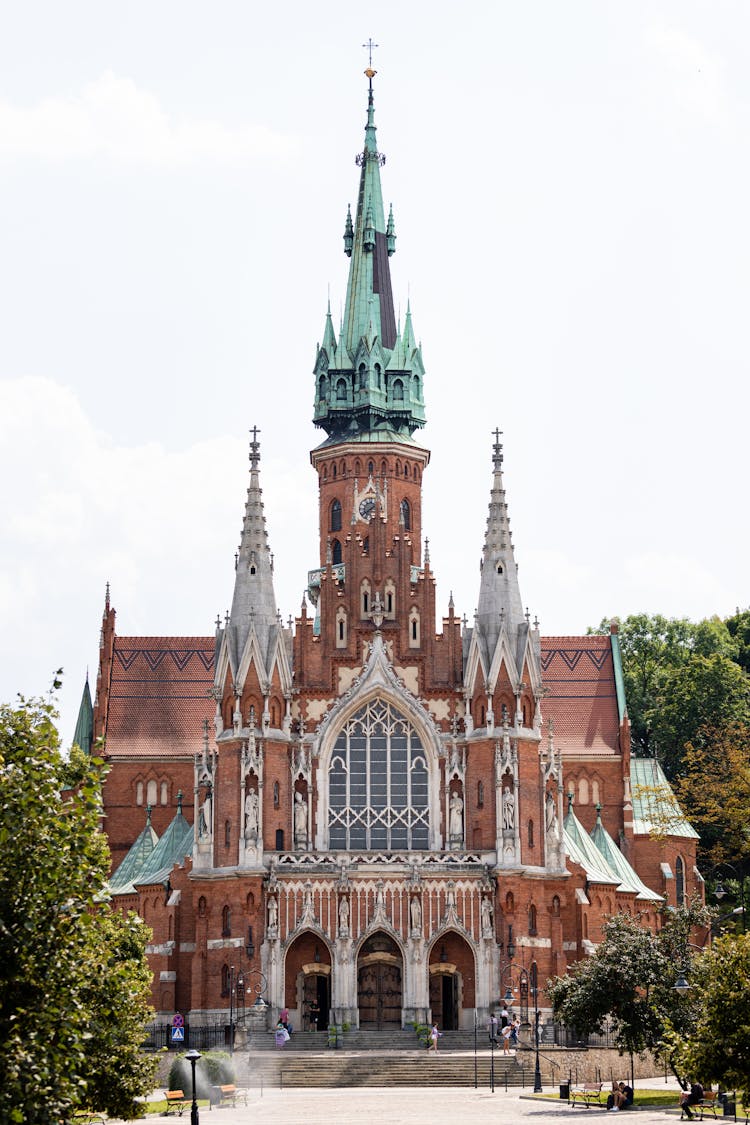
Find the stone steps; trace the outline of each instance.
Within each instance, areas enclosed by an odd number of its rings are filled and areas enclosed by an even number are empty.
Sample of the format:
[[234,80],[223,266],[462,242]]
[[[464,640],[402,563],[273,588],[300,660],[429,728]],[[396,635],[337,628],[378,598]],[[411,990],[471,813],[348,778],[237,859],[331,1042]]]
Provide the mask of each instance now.
[[[350,1029],[339,1038],[339,1049],[354,1051],[382,1050],[387,1051],[412,1051],[420,1049],[413,1029],[372,1030]],[[319,1052],[329,1049],[329,1032],[295,1031],[284,1049],[288,1054],[312,1051]],[[445,1050],[474,1052],[474,1031],[444,1031],[440,1041],[440,1049]],[[276,1051],[272,1032],[251,1033],[248,1039],[248,1047],[252,1052]],[[480,1049],[487,1047],[487,1032],[483,1029],[477,1033],[477,1044]]]
[[[469,1087],[475,1085],[474,1053],[463,1052],[450,1053],[443,1050],[436,1056],[423,1049],[415,1051],[379,1052],[369,1051],[358,1053],[342,1050],[329,1050],[322,1054],[307,1051],[294,1055],[285,1048],[274,1053],[263,1052],[235,1055],[235,1064],[238,1084],[256,1088],[262,1085],[276,1087],[325,1087],[434,1086]],[[523,1051],[521,1059],[494,1054],[494,1080],[497,1088],[533,1086],[533,1054]],[[485,1050],[476,1058],[476,1078],[478,1086],[485,1088],[490,1084],[491,1058]],[[542,1071],[543,1080],[548,1086],[552,1079]]]

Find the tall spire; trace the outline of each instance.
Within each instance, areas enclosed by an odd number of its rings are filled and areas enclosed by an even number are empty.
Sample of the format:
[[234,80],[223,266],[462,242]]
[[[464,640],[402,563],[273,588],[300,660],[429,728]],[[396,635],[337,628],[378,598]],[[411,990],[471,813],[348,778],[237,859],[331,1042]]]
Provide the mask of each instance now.
[[273,584],[273,561],[268,541],[259,477],[260,454],[257,427],[253,427],[249,453],[250,475],[241,539],[237,560],[234,592],[228,625],[231,635],[231,643],[238,656],[243,651],[251,628],[255,628],[265,658],[269,634],[277,619],[277,609]]
[[[344,250],[350,261],[344,317],[334,356],[330,346],[319,347],[314,368],[316,377],[315,424],[326,430],[330,440],[369,440],[375,430],[392,440],[410,443],[412,433],[425,422],[422,382],[424,371],[420,351],[410,334],[411,353],[407,358],[397,332],[389,262],[396,249],[396,230],[392,206],[386,220],[379,172],[386,158],[378,149],[375,121],[373,82],[376,73],[371,64],[364,72],[368,79],[368,101],[363,150],[355,158],[360,170],[359,190],[354,221],[349,207],[344,228]],[[330,345],[334,334],[326,321],[326,337]]]
[[519,588],[502,473],[503,456],[500,431],[496,429],[493,447],[493,479],[482,560],[480,589],[477,613],[477,622],[492,648],[496,642],[503,624],[509,631],[516,632],[526,621]]

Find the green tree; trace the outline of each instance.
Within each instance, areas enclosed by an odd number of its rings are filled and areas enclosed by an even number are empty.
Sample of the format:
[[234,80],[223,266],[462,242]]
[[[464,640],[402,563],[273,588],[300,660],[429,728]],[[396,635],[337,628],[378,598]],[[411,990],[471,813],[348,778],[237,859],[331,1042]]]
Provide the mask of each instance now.
[[736,660],[746,673],[750,674],[750,608],[743,611],[738,610],[736,614],[726,619],[725,623],[728,631],[736,643],[737,649]]
[[[17,706],[0,705],[0,1043],[0,1121],[41,1125],[64,1120],[75,1106],[89,1106],[121,1116],[138,1116],[135,1093],[145,1093],[152,1076],[135,1049],[142,1040],[145,1004],[143,934],[136,922],[117,918],[103,899],[109,863],[105,838],[99,830],[103,762],[93,758],[73,789],[65,791],[67,777],[50,702],[20,700]],[[98,1059],[97,1036],[107,1045],[107,1060]]]
[[687,966],[691,960],[690,935],[708,923],[711,914],[698,902],[680,910],[665,913],[663,926],[657,934],[645,929],[636,917],[626,914],[615,915],[604,924],[604,938],[592,956],[576,964],[566,976],[556,978],[547,985],[555,1018],[585,1034],[603,1032],[606,1024],[610,1025],[616,1047],[631,1056],[648,1049],[664,1053],[665,1026],[687,1030],[690,1023],[690,1010],[672,986],[675,978],[675,966]]
[[716,1082],[724,1089],[737,1091],[746,1107],[750,1102],[750,935],[727,936],[718,939],[694,962],[689,978],[691,1000],[695,1021],[687,1034],[685,1029],[669,1027],[665,1037],[668,1047],[684,1074],[696,1077],[705,1084]]
[[701,728],[695,741],[687,744],[682,761],[681,774],[674,782],[674,792],[700,837],[699,848],[700,862],[703,870],[729,862],[745,873],[750,872],[750,835],[747,830],[750,819],[750,723],[729,723],[723,726]]
[[659,759],[670,779],[679,776],[683,769],[683,760],[688,744],[700,744],[709,730],[737,723],[750,723],[750,679],[734,661],[718,653],[705,656],[694,654],[680,667],[673,669],[663,678],[657,704],[648,715],[652,741],[657,749]]

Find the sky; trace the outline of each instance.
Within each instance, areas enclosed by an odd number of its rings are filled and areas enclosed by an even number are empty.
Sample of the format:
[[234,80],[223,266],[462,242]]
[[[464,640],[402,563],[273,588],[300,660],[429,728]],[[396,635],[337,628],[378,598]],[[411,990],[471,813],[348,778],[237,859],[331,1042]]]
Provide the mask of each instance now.
[[69,744],[87,671],[94,689],[106,582],[122,635],[209,635],[230,603],[248,474],[248,430],[260,428],[261,478],[281,616],[298,615],[308,569],[318,566],[317,489],[308,453],[325,435],[312,426],[313,365],[329,296],[336,324],[345,295],[348,265],[342,240],[347,203],[355,204],[366,107],[366,40],[377,42],[375,94],[384,201],[393,204],[398,240],[391,267],[397,311],[410,306],[426,367],[424,519],[441,616],[452,592],[458,613],[474,616],[491,478],[493,428],[503,430],[505,482],[522,596],[546,635],[576,635],[606,618],[644,612],[697,619],[747,606],[748,309],[750,302],[750,7],[747,3],[578,0],[341,3],[102,0],[0,0],[0,654],[0,701],[48,692],[56,668],[65,669],[59,703],[63,740]]

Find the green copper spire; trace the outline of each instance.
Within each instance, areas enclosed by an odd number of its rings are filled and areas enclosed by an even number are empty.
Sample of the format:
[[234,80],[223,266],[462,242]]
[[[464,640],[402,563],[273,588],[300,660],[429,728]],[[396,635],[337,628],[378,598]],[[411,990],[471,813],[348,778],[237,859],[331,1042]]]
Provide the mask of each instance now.
[[424,372],[420,349],[415,342],[409,309],[403,338],[397,330],[391,284],[389,260],[396,250],[396,233],[392,205],[386,222],[379,171],[386,161],[377,146],[372,79],[376,73],[371,66],[365,71],[369,84],[364,149],[355,159],[361,173],[355,219],[348,208],[344,233],[344,250],[350,261],[344,317],[337,343],[328,309],[322,346],[318,348],[315,365],[316,387],[314,422],[328,433],[328,442],[379,440],[401,441],[411,444],[414,431],[425,423],[422,380]]

